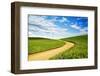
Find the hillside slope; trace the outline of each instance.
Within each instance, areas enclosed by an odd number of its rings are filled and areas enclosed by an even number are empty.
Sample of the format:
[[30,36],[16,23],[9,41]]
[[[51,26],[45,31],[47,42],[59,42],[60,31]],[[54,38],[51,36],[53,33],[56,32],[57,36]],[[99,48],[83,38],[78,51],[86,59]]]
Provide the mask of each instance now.
[[70,42],[75,43],[75,46],[72,48],[63,52],[64,53],[61,53],[49,59],[74,59],[87,58],[88,56],[88,36],[86,35],[82,35],[84,36],[79,36],[68,38],[62,39],[62,40]]
[[66,43],[64,41],[60,40],[56,40],[44,38],[28,38],[28,54],[31,54],[45,51],[52,49],[54,49],[62,46]]

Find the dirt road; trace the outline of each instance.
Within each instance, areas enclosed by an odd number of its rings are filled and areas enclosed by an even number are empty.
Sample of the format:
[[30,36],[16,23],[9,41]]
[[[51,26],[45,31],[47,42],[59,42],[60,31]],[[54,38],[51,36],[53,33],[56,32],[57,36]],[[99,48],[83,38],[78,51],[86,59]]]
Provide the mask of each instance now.
[[28,58],[29,61],[36,60],[47,60],[52,57],[60,53],[64,52],[64,51],[69,49],[73,47],[74,45],[74,43],[69,42],[65,42],[65,45],[61,47],[54,49],[53,49],[46,51],[34,54],[29,55]]

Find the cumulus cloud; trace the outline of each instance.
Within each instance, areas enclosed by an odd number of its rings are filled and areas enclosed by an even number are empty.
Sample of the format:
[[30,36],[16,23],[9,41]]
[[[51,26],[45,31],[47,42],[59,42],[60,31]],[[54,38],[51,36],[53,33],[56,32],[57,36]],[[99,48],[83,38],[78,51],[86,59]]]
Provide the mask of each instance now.
[[88,31],[88,28],[86,27],[82,28],[84,29],[80,29],[81,32]]
[[[43,37],[55,39],[64,38],[74,36],[80,35],[87,34],[88,27],[87,26],[87,25],[82,25],[85,27],[81,27],[80,25],[78,25],[77,21],[78,23],[77,19],[76,19],[76,23],[72,20],[75,19],[74,17],[70,17],[70,19],[67,18],[67,15],[66,17],[64,16],[60,17],[62,16],[39,16],[29,15],[28,19],[29,31],[29,37]],[[73,32],[69,32],[71,31],[69,30],[73,30]],[[78,32],[74,32],[76,30],[78,30]],[[63,26],[68,26],[66,27],[61,27]],[[84,24],[84,22],[82,23]],[[72,28],[69,28],[70,27]]]
[[[46,36],[53,38],[58,37],[62,37],[66,34],[67,28],[66,29],[64,28],[60,28],[55,25],[54,20],[49,20],[45,19],[45,16],[30,16],[29,19],[29,32],[30,30],[29,34],[30,38],[31,36],[37,36],[48,37]],[[31,33],[30,34],[30,32],[31,32]],[[38,32],[38,33],[37,34],[37,32]],[[32,34],[33,32],[33,35]]]
[[83,28],[79,26],[76,24],[70,26],[73,27],[71,28],[78,30],[79,31],[79,35],[87,34],[88,28],[89,27],[83,27]]
[[64,17],[61,17],[63,18],[59,21],[62,22],[68,21],[68,19]]
[[82,29],[76,24],[71,25],[71,27],[78,30]]

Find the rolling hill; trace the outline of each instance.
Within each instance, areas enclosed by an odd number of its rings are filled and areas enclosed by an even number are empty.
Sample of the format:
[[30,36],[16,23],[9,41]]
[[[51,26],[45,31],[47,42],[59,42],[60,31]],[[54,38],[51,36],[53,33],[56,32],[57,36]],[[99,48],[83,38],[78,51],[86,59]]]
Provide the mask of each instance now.
[[28,40],[28,54],[31,54],[45,51],[52,49],[54,49],[62,46],[66,43],[64,41],[60,40],[56,40],[45,38],[33,37],[29,37]]
[[84,36],[79,36],[67,38],[61,39],[62,40],[70,42],[75,43],[75,46],[72,48],[63,52],[64,53],[61,53],[49,59],[74,59],[87,58],[88,56],[88,35],[82,35]]

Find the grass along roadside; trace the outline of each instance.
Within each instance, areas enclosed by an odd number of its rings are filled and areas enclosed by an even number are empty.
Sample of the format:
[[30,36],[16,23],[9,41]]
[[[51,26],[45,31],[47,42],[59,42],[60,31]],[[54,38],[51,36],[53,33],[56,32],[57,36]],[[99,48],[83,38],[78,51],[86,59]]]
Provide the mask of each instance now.
[[56,40],[44,38],[28,38],[28,54],[32,54],[45,51],[52,49],[54,49],[62,46],[66,43],[64,41],[60,40]]
[[88,40],[88,36],[86,35],[82,36],[80,36],[68,38],[62,39],[62,40],[71,42],[75,43],[75,46],[72,48],[63,52],[64,53],[61,53],[49,59],[52,59],[50,60],[55,59],[74,59],[87,58],[88,56],[88,42],[87,44]]
[[32,54],[28,55],[28,59],[29,61],[36,60],[50,60],[48,59],[54,56],[65,51],[66,48],[66,50],[71,48],[74,47],[74,44],[69,42],[65,42],[65,45],[61,47],[55,49],[51,49],[43,52],[35,53],[37,54]]

